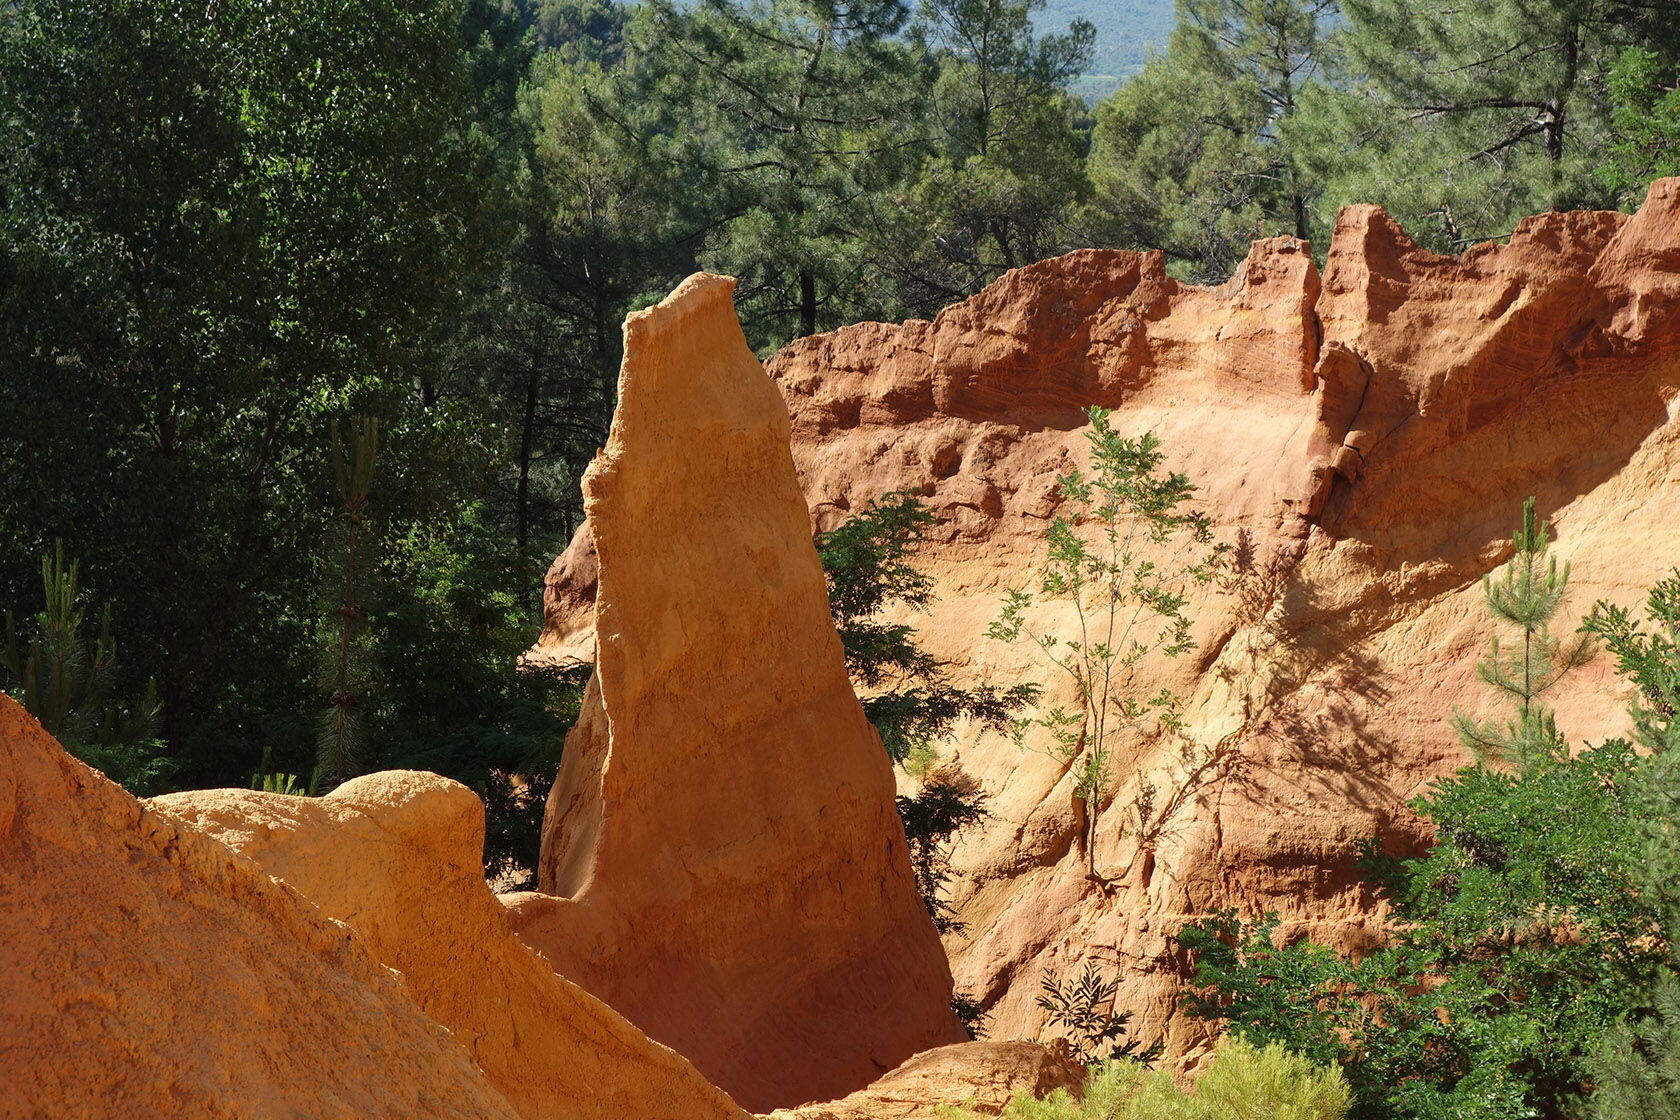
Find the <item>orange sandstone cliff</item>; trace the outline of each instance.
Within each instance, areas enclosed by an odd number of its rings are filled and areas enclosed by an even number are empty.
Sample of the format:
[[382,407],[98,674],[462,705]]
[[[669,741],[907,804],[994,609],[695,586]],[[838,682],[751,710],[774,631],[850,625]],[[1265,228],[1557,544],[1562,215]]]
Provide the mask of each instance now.
[[[481,874],[483,806],[467,788],[431,773],[387,772],[361,777],[318,799],[236,790],[197,791],[141,802],[69,756],[14,702],[0,694],[0,1083],[0,1118],[96,1120],[134,1116],[268,1120],[277,1116],[463,1120],[751,1120],[686,1061],[560,976],[514,937]],[[777,1115],[800,1120],[933,1120],[942,1104],[998,1109],[1015,1093],[1076,1087],[1082,1072],[1062,1054],[1029,1044],[980,1042],[926,1050],[844,1100]]]
[[62,750],[19,705],[0,694],[0,1117],[10,1120],[109,1120],[116,1117],[229,1118],[280,1116],[513,1120],[519,1115],[476,1067],[461,1041],[418,1009],[399,977],[376,962],[350,931],[219,843],[158,814]]
[[583,624],[599,643],[580,722],[570,735],[546,814],[538,893],[509,897],[512,924],[556,969],[685,1057],[744,1106],[760,1110],[844,1097],[924,1049],[964,1038],[950,1007],[951,981],[942,946],[914,886],[888,759],[849,684],[790,451],[787,407],[746,343],[732,308],[733,280],[701,274],[690,278],[664,302],[627,320],[618,403],[607,447],[584,476],[584,497],[599,551],[599,591]]
[[[1188,966],[1172,936],[1185,919],[1221,907],[1279,912],[1286,925],[1352,948],[1370,942],[1378,916],[1352,865],[1358,842],[1377,833],[1401,849],[1424,840],[1406,801],[1463,761],[1446,721],[1454,705],[1489,714],[1473,668],[1488,638],[1479,580],[1504,562],[1522,498],[1533,493],[1560,533],[1559,556],[1574,562],[1574,612],[1602,597],[1629,604],[1680,559],[1680,180],[1658,181],[1639,213],[1551,213],[1525,220],[1509,240],[1445,258],[1418,249],[1380,209],[1354,206],[1340,216],[1322,273],[1301,241],[1261,240],[1228,284],[1202,289],[1168,278],[1159,254],[1087,250],[1018,270],[930,321],[859,325],[793,343],[767,365],[790,409],[793,457],[816,528],[830,527],[890,490],[917,491],[943,520],[918,562],[936,581],[933,606],[912,621],[961,682],[1046,683],[1046,704],[1071,700],[1025,652],[983,638],[1005,589],[1033,583],[1059,474],[1083,459],[1084,408],[1106,405],[1122,433],[1157,432],[1172,468],[1188,472],[1234,559],[1227,579],[1197,593],[1194,652],[1141,665],[1135,683],[1145,694],[1170,685],[1188,699],[1184,736],[1123,742],[1101,807],[1096,856],[1102,884],[1085,878],[1069,768],[1036,745],[978,732],[961,735],[948,753],[989,792],[992,820],[956,851],[964,933],[947,944],[958,986],[990,1009],[993,1037],[1035,1037],[1045,1026],[1035,999],[1041,978],[1092,961],[1121,980],[1117,1006],[1134,1011],[1133,1032],[1193,1059],[1207,1036],[1175,1011]],[[665,707],[649,743],[719,719],[690,695],[696,670],[759,691],[793,686],[780,667],[807,660],[806,644],[788,648],[777,553],[747,533],[732,568],[716,566],[717,538],[745,529],[713,474],[740,460],[733,441],[693,432],[696,447],[635,478],[636,499],[619,477],[638,447],[678,437],[625,424],[592,486],[590,513],[600,547],[601,605],[593,610],[595,562],[587,529],[551,570],[538,658],[588,657],[598,631],[602,682],[616,676],[643,698],[636,720]],[[595,852],[611,821],[596,816],[607,719],[597,686],[550,809],[554,837],[544,883],[587,900]],[[1566,731],[1584,739],[1618,730],[1624,691],[1603,663],[1578,675],[1556,697]],[[634,565],[629,548],[674,585],[631,627],[614,601],[613,565]],[[671,334],[691,365],[720,361],[712,331]],[[637,775],[659,797],[684,784],[682,767]],[[780,782],[743,757],[741,798]],[[610,484],[636,513],[603,516]],[[1054,632],[1071,620],[1048,606],[1032,622]],[[744,597],[757,600],[738,628],[720,622]],[[703,656],[692,651],[697,632],[722,636]],[[636,829],[660,828],[660,814],[636,812]],[[680,397],[671,414],[701,411]]]

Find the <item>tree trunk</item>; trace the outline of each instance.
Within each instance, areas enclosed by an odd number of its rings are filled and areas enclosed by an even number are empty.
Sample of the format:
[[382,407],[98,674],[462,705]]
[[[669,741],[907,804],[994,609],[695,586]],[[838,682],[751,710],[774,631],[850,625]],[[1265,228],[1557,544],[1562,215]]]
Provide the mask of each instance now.
[[1559,91],[1548,107],[1548,121],[1545,129],[1547,157],[1555,163],[1563,159],[1567,113],[1567,100],[1577,80],[1579,61],[1579,26],[1569,28],[1562,44],[1563,65]]
[[533,346],[527,370],[524,399],[522,405],[516,488],[516,539],[519,556],[525,557],[531,535],[530,485],[538,407],[542,380],[538,354]]
[[1018,266],[1015,256],[1002,225],[999,221],[994,220],[988,223],[992,236],[1000,251],[1005,269],[1010,271]]
[[802,330],[803,335],[808,336],[816,333],[816,292],[814,276],[808,269],[801,269],[799,274],[800,294],[800,307]]

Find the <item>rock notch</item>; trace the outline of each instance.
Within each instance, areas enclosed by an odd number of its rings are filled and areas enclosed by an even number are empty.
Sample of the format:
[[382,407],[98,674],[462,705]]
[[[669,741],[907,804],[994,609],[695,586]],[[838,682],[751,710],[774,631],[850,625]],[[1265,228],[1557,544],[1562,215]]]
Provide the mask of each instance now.
[[526,1120],[620,1120],[747,1120],[747,1115],[680,1056],[650,1039],[616,1012],[560,976],[515,937],[483,877],[484,807],[472,790],[435,774],[395,770],[357,778],[320,799],[238,790],[194,791],[153,799],[149,804],[160,813],[225,843],[353,929],[366,949],[401,974],[416,1003],[464,1042],[484,1075]]
[[927,1048],[964,1037],[949,1007],[950,977],[942,947],[914,887],[887,755],[853,694],[828,610],[825,584],[790,452],[787,406],[746,343],[732,309],[733,280],[698,273],[657,306],[628,318],[617,409],[607,447],[585,474],[584,492],[600,569],[590,624],[598,645],[595,671],[548,804],[538,894],[510,898],[514,926],[554,967],[681,1054],[744,1105],[756,1111],[842,1097]]

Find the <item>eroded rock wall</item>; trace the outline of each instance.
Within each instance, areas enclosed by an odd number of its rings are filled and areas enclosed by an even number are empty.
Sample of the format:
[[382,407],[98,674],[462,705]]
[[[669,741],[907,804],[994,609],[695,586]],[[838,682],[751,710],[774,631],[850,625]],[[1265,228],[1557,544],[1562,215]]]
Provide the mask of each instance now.
[[941,1120],[955,1107],[984,1115],[999,1115],[1018,1094],[1041,1098],[1059,1090],[1081,1094],[1087,1070],[1069,1056],[1065,1043],[1049,1048],[1026,1042],[999,1042],[982,1040],[948,1045],[919,1053],[872,1084],[841,1099],[771,1113],[766,1120]]
[[[964,1037],[950,1009],[950,976],[942,947],[914,886],[888,758],[853,694],[827,608],[825,584],[790,452],[787,407],[746,343],[732,309],[733,280],[701,274],[625,324],[625,356],[610,441],[584,478],[585,499],[599,560],[599,592],[581,629],[598,643],[595,672],[548,804],[538,894],[509,899],[514,926],[561,972],[683,1055],[745,1106],[759,1111],[845,1096],[921,1050]],[[593,573],[593,561],[567,569]]]
[[[921,492],[943,523],[919,560],[936,582],[933,605],[912,622],[962,682],[1045,682],[1050,703],[1072,699],[1027,652],[983,639],[1005,589],[1034,583],[1058,475],[1084,457],[1084,408],[1104,404],[1123,433],[1157,432],[1171,468],[1188,472],[1235,559],[1230,578],[1197,594],[1194,653],[1142,664],[1134,683],[1142,693],[1172,686],[1189,700],[1183,739],[1136,737],[1123,742],[1099,823],[1097,861],[1107,885],[1086,881],[1068,768],[1035,744],[964,733],[951,753],[990,793],[991,821],[957,850],[965,933],[948,941],[958,986],[990,1009],[993,1037],[1033,1037],[1045,1027],[1036,998],[1041,977],[1093,960],[1121,979],[1118,1006],[1135,1011],[1134,1031],[1193,1059],[1206,1035],[1175,1011],[1186,965],[1172,937],[1184,920],[1218,907],[1277,911],[1289,927],[1353,947],[1374,936],[1374,905],[1352,866],[1358,842],[1379,832],[1396,848],[1424,841],[1406,801],[1464,760],[1446,723],[1453,706],[1492,712],[1472,668],[1489,635],[1478,582],[1505,561],[1522,499],[1533,493],[1560,533],[1558,556],[1574,562],[1574,616],[1601,597],[1632,604],[1680,559],[1680,180],[1658,181],[1640,213],[1544,214],[1524,222],[1509,240],[1445,258],[1420,250],[1376,207],[1342,213],[1321,275],[1302,242],[1262,240],[1227,285],[1199,289],[1170,279],[1158,254],[1087,250],[1018,270],[931,321],[860,325],[794,343],[768,363],[791,411],[794,458],[816,528],[828,528],[890,490]],[[551,571],[547,626],[534,654],[559,657],[589,644],[586,537]],[[1602,662],[1580,673],[1555,696],[1566,732],[1584,740],[1619,730],[1625,690]],[[1051,632],[1071,625],[1067,611],[1049,606],[1031,620]]]

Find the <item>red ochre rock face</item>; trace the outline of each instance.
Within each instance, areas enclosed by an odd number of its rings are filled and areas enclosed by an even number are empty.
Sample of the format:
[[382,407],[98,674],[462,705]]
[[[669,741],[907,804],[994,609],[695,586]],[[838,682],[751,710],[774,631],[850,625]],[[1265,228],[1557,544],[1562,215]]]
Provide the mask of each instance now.
[[843,1097],[923,1050],[965,1037],[950,1008],[951,980],[942,945],[915,889],[888,758],[853,693],[827,607],[826,589],[790,451],[787,405],[746,344],[732,307],[733,280],[699,273],[657,306],[628,319],[618,405],[607,446],[585,476],[584,493],[600,562],[587,625],[599,646],[579,725],[571,732],[547,808],[538,893],[508,899],[513,927],[561,973],[685,1057],[744,1106],[757,1111]]
[[[553,568],[540,658],[584,652],[598,667],[549,808],[539,893],[494,902],[478,874],[483,810],[467,789],[429,774],[371,774],[318,801],[222,790],[140,802],[69,756],[14,702],[0,704],[0,1116],[651,1117],[742,1120],[723,1087],[757,1110],[827,1100],[796,1115],[922,1117],[938,1101],[1065,1086],[1078,1074],[1051,1052],[1010,1043],[957,1046],[950,977],[989,1010],[993,1038],[1042,1034],[1038,981],[1090,961],[1116,977],[1137,1034],[1193,1061],[1205,1037],[1174,1011],[1187,967],[1172,938],[1182,921],[1217,907],[1276,911],[1297,930],[1352,948],[1371,942],[1380,914],[1351,867],[1358,842],[1378,832],[1400,847],[1424,840],[1404,802],[1462,760],[1445,720],[1454,706],[1487,712],[1472,667],[1487,638],[1478,581],[1503,563],[1520,500],[1534,493],[1573,565],[1576,615],[1600,598],[1631,605],[1680,558],[1680,180],[1659,181],[1639,214],[1542,214],[1500,244],[1445,258],[1420,251],[1375,207],[1343,212],[1322,275],[1299,241],[1260,241],[1230,283],[1206,290],[1173,282],[1156,254],[1082,252],[1017,271],[930,322],[861,325],[793,344],[763,370],[744,346],[724,278],[699,276],[626,325],[626,362],[612,440],[585,483],[591,525]],[[1186,762],[1185,743],[1142,737],[1122,743],[1098,828],[1099,887],[1085,877],[1068,769],[1039,748],[967,730],[949,752],[989,792],[990,823],[957,851],[965,933],[942,948],[914,892],[887,761],[848,684],[809,536],[896,489],[921,493],[943,521],[918,560],[937,583],[934,604],[912,622],[960,682],[1046,681],[1024,652],[981,639],[1005,589],[1033,582],[1059,473],[1081,461],[1087,406],[1110,406],[1122,432],[1155,431],[1235,554],[1229,578],[1196,594],[1196,651],[1140,665],[1135,687],[1183,694],[1190,753],[1218,748],[1218,766]],[[1600,663],[1555,695],[1565,732],[1588,741],[1620,730],[1626,691]],[[1147,830],[1129,824],[1146,789],[1161,812]],[[1053,605],[1032,618],[1051,631],[1070,621]]]
[[[1159,254],[1086,250],[1017,270],[930,321],[866,323],[791,343],[766,366],[788,407],[792,457],[814,528],[829,528],[892,490],[919,493],[942,520],[917,562],[936,581],[932,606],[908,619],[961,683],[1045,683],[1047,704],[1071,700],[1027,652],[984,639],[1005,590],[1035,582],[1059,474],[1084,460],[1085,408],[1107,406],[1123,435],[1153,430],[1234,553],[1228,578],[1195,593],[1195,652],[1140,665],[1135,687],[1183,694],[1191,753],[1219,749],[1222,764],[1193,773],[1182,743],[1144,736],[1120,744],[1097,832],[1101,889],[1085,878],[1068,769],[1037,744],[967,729],[947,753],[988,791],[991,819],[958,847],[960,934],[946,943],[957,987],[989,1009],[992,1038],[1045,1033],[1038,982],[1090,962],[1117,978],[1135,1034],[1192,1061],[1207,1039],[1176,1007],[1188,967],[1173,938],[1182,921],[1216,908],[1278,912],[1285,926],[1352,949],[1372,942],[1381,914],[1352,866],[1359,842],[1377,833],[1401,849],[1425,838],[1406,801],[1464,761],[1446,721],[1455,705],[1481,716],[1497,710],[1473,674],[1489,635],[1479,580],[1504,562],[1523,498],[1533,494],[1560,534],[1556,554],[1574,565],[1570,625],[1599,598],[1632,605],[1680,559],[1680,179],[1655,182],[1639,213],[1549,213],[1525,220],[1508,241],[1445,257],[1422,251],[1377,207],[1342,212],[1321,273],[1302,241],[1261,240],[1227,284],[1203,289],[1170,279]],[[705,444],[631,479],[628,467],[652,426],[627,422],[593,482],[591,522],[551,570],[538,658],[590,657],[598,632],[602,681],[616,673],[635,722],[612,734],[687,761],[637,770],[636,792],[619,792],[608,757],[613,698],[597,684],[552,803],[546,885],[591,909],[590,892],[638,892],[601,852],[610,821],[591,805],[626,805],[624,852],[643,852],[690,830],[711,845],[749,849],[738,811],[793,789],[756,745],[704,765],[737,731],[735,706],[695,704],[694,682],[774,699],[787,720],[838,661],[810,665],[816,601],[789,603],[783,544],[740,533],[754,517],[712,480],[751,461],[730,424],[656,438]],[[1554,695],[1566,733],[1585,741],[1620,731],[1626,690],[1604,662],[1578,673]],[[663,346],[690,366],[744,358],[735,337],[675,324]],[[614,565],[679,580],[647,609],[613,603]],[[672,418],[712,408],[650,378],[639,389],[671,398],[636,408]],[[713,860],[642,874],[714,891]],[[772,734],[808,742],[856,724],[851,714]],[[1148,831],[1128,824],[1148,789],[1166,814]],[[645,904],[669,914],[713,905],[687,896]],[[866,826],[833,801],[820,803],[848,833]],[[1031,621],[1054,633],[1071,619],[1046,606]],[[597,510],[610,494],[623,511],[612,525]],[[636,800],[679,796],[690,799],[655,811]],[[715,984],[708,964],[676,982]],[[880,823],[881,848],[898,845],[897,830]],[[725,538],[738,550],[718,571]]]

